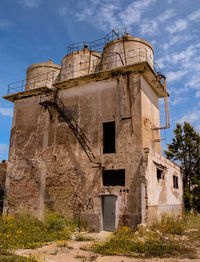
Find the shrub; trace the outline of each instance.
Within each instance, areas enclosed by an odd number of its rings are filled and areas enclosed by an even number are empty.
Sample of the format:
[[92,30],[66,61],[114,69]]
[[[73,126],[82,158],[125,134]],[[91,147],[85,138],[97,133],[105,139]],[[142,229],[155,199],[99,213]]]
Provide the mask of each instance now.
[[91,241],[95,240],[91,237],[88,237],[83,235],[79,233],[79,235],[78,233],[75,237],[75,240],[80,242],[83,241]]
[[184,220],[187,228],[190,229],[199,229],[200,227],[200,214],[196,213],[187,213],[183,216],[184,218]]
[[39,246],[43,243],[56,240],[68,240],[72,233],[74,228],[72,223],[67,222],[67,220],[62,217],[55,215],[47,216],[47,221],[48,222],[44,223],[33,217],[28,214],[21,214],[17,217],[7,216],[0,218],[0,246],[7,248],[13,248],[11,249],[22,248],[34,248]]
[[155,222],[151,227],[152,230],[158,230],[163,233],[167,233],[181,235],[183,234],[186,228],[184,218],[183,218],[179,216],[171,216],[163,215],[160,222]]
[[190,241],[199,241],[200,239],[200,214],[186,213],[184,216],[184,218],[187,230],[186,233]]
[[114,255],[119,254],[117,255],[140,256],[146,256],[144,257],[157,256],[163,257],[176,256],[174,257],[185,255],[186,257],[190,257],[194,255],[195,251],[193,249],[186,247],[177,241],[174,240],[164,239],[160,233],[149,230],[142,229],[137,231],[126,227],[115,232],[106,242],[102,243],[95,243],[93,246],[93,250],[100,254],[107,255]]
[[59,231],[64,229],[67,223],[66,219],[62,216],[55,213],[48,213],[48,215],[46,217],[45,222],[47,227],[52,230]]

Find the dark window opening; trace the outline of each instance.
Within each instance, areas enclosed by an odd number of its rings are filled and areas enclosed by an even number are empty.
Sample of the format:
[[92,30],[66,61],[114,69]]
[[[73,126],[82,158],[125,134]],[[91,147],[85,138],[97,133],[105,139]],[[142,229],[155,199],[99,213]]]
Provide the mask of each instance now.
[[178,189],[178,177],[173,175],[173,187],[177,189]]
[[106,122],[108,123],[103,123],[103,153],[115,153],[115,122]]
[[164,171],[161,169],[157,168],[157,177],[158,183],[160,179],[164,179]]
[[4,195],[4,191],[0,189],[0,213],[1,215],[3,211],[3,207]]
[[125,170],[123,169],[121,170],[104,170],[102,175],[103,179],[103,186],[125,186]]

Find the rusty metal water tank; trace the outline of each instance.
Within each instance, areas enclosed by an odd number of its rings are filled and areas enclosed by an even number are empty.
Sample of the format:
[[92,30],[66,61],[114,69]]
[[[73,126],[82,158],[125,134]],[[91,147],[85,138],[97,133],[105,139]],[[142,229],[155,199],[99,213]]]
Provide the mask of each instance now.
[[118,67],[120,67],[126,65],[134,64],[142,62],[147,61],[154,70],[154,51],[152,45],[148,42],[143,39],[135,37],[133,37],[127,33],[121,38],[113,40],[105,45],[103,52],[102,61],[102,69],[105,70],[112,69]]
[[89,50],[86,44],[83,48],[82,50],[75,51],[68,54],[62,59],[61,72],[59,77],[59,81],[63,81],[74,78],[89,74],[94,72],[97,71],[101,60],[101,55],[98,53],[94,51]]
[[51,88],[53,83],[60,72],[60,68],[62,68],[58,65],[53,63],[51,59],[44,63],[39,63],[29,66],[26,72],[26,82],[25,91],[30,90],[37,88],[46,87]]

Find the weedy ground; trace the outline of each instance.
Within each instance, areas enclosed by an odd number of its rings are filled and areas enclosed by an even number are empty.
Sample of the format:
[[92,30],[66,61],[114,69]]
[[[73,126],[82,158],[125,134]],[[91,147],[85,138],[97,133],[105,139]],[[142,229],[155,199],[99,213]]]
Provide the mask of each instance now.
[[[132,229],[128,227],[123,227],[112,234],[103,242],[98,242],[93,239],[90,234],[75,232],[78,224],[70,222],[63,217],[53,213],[47,215],[46,219],[43,223],[27,214],[22,214],[17,217],[8,216],[0,218],[0,262],[37,262],[42,261],[40,255],[38,257],[34,256],[27,258],[14,255],[14,250],[20,249],[20,250],[37,248],[49,242],[54,242],[56,247],[54,256],[60,255],[63,251],[67,257],[70,253],[74,258],[81,259],[82,253],[77,253],[76,243],[81,242],[88,243],[84,248],[87,257],[87,249],[90,253],[90,259],[93,257],[98,260],[97,256],[124,256],[138,258],[153,258],[157,257],[164,258],[196,258],[200,259],[200,214],[187,214],[182,217],[163,216],[160,222],[156,221],[150,226],[140,226],[136,229]],[[34,254],[38,252],[33,251],[28,254]],[[86,257],[84,261],[89,261]]]
[[39,260],[35,257],[31,257],[27,259],[15,255],[9,250],[24,249],[30,249],[39,247],[48,242],[59,240],[69,240],[76,227],[76,224],[68,221],[63,216],[53,213],[49,213],[46,217],[45,222],[42,222],[28,214],[21,214],[17,217],[9,216],[4,216],[0,218],[0,262],[10,262],[14,261],[18,262],[29,261],[34,262]]
[[156,222],[149,227],[143,227],[139,226],[137,230],[132,229],[128,227],[124,227],[117,231],[104,243],[95,243],[93,246],[94,251],[99,253],[103,255],[123,255],[135,257],[162,257],[191,258],[198,258],[197,250],[200,246],[200,215],[192,215],[187,214],[182,217],[163,216],[160,222]]

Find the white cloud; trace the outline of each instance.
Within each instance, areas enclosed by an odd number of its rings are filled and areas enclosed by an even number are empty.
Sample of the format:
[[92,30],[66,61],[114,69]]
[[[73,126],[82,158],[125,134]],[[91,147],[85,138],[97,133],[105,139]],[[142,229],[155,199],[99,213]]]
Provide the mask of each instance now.
[[2,108],[1,106],[0,110],[0,114],[6,116],[12,117],[13,115],[13,109],[11,108]]
[[163,47],[164,50],[166,50],[170,47],[170,43],[164,43],[162,47]]
[[158,23],[155,21],[151,21],[146,23],[145,23],[141,25],[140,29],[142,34],[155,34],[156,32],[157,26],[158,28]]
[[200,9],[197,10],[193,12],[188,15],[188,19],[192,21],[195,21],[200,19]]
[[[166,29],[169,33],[173,34],[178,32],[182,32],[183,30],[187,29],[190,23],[193,22],[198,22],[200,19],[200,9],[196,10],[191,13],[183,19],[179,19],[175,21],[173,25],[167,26]],[[169,14],[170,16],[170,13]]]
[[176,96],[177,96],[181,94],[182,96],[183,92],[186,92],[190,89],[186,86],[183,87],[174,88],[173,87],[171,91],[175,97]]
[[200,111],[198,111],[194,110],[196,111],[187,114],[183,116],[180,120],[181,124],[182,123],[185,121],[192,123],[194,123],[198,121],[200,121]]
[[191,44],[180,52],[174,52],[170,54],[170,53],[158,59],[157,61],[161,68],[165,66],[166,64],[170,65],[174,67],[174,65],[178,65],[185,70],[197,70],[198,66],[200,62],[199,55],[198,56],[199,48],[195,45]]
[[165,29],[171,33],[171,34],[183,31],[184,30],[188,27],[188,21],[185,19],[179,19],[177,20],[176,20],[172,26],[165,27],[167,28]]
[[166,57],[167,56],[159,58],[156,60],[156,62],[161,70],[163,68],[165,67],[166,59],[165,60]]
[[87,1],[83,0],[78,2],[80,6],[78,11],[75,15],[78,21],[85,21],[89,22],[95,26],[105,31],[117,27],[125,26],[129,27],[133,25],[133,24],[137,24],[141,22],[141,17],[145,11],[153,5],[157,0],[144,0],[134,1],[124,8],[124,4],[122,0],[109,0],[111,1],[105,0],[100,1],[98,0],[89,0]]
[[200,89],[200,73],[196,73],[192,75],[186,84],[186,86],[191,87],[195,89]]
[[175,98],[171,100],[170,98],[170,104],[174,106],[184,101],[185,99],[182,97],[175,97]]
[[175,35],[169,39],[169,41],[163,45],[163,49],[165,50],[169,49],[169,48],[177,43],[182,43],[190,40],[193,38],[189,35],[185,35],[181,34],[179,35]]
[[37,7],[39,3],[39,0],[18,0],[18,3],[24,5],[26,7],[30,8]]
[[[161,58],[157,61],[161,68],[167,68],[168,72],[166,75],[167,75],[167,82],[169,83],[169,87],[172,86],[169,91],[173,93],[173,95],[178,95],[183,93],[184,92],[192,91],[193,89],[193,96],[195,96],[194,90],[196,89],[196,97],[200,97],[198,92],[200,89],[200,54],[198,46],[198,42],[197,44],[192,44],[187,47],[180,52],[176,52],[170,53]],[[178,83],[179,80],[183,78],[184,76],[184,82],[181,83],[174,88],[172,85],[174,83]],[[171,103],[175,105],[177,101],[171,101],[173,102]]]
[[[114,11],[118,9],[118,7],[113,4],[109,4],[109,5],[101,7],[97,16],[97,21],[100,27],[101,28],[106,31],[107,30],[111,30],[109,29],[114,28],[120,26],[120,25],[115,16],[114,15]],[[103,16],[103,21],[102,19]]]
[[8,154],[8,152],[9,146],[6,144],[0,144],[0,159],[3,160],[3,158],[6,158]]
[[172,9],[168,9],[166,10],[162,13],[162,14],[158,16],[158,20],[163,23],[164,22],[168,20],[176,15],[176,12]]
[[151,40],[151,43],[154,47],[154,45],[158,44],[158,40],[157,42],[154,38],[154,40]]
[[196,98],[200,98],[200,91],[197,91],[195,96]]
[[0,20],[0,29],[4,30],[5,29],[9,28],[11,24],[9,21],[5,20]]
[[137,1],[133,2],[129,5],[127,6],[125,10],[120,12],[119,15],[119,19],[120,17],[121,22],[127,26],[129,26],[136,23],[139,23],[142,15],[147,8],[155,3],[158,0],[140,0],[142,1]]
[[176,81],[182,78],[187,72],[188,71],[178,71],[174,72],[168,72],[167,75],[167,80],[168,82],[175,81]]
[[140,1],[136,1],[132,3],[129,7],[136,8],[134,9],[142,10],[149,7],[149,5],[150,5],[156,2],[156,0],[138,0]]
[[58,10],[59,14],[63,16],[67,14],[67,9],[68,11],[67,7],[60,7]]
[[90,0],[88,1],[81,1],[81,10],[75,14],[75,18],[76,17],[78,21],[85,21],[89,22],[95,26],[105,31],[110,30],[110,29],[120,25],[120,24],[114,13],[116,10],[120,9],[117,0],[106,1],[106,0],[101,1],[101,2],[97,0],[95,1]]
[[157,17],[152,20],[148,21],[150,20],[145,19],[143,23],[141,24],[140,29],[141,33],[145,35],[148,34],[156,34],[158,30],[158,25],[159,25],[169,19],[175,15],[175,11],[173,9],[170,9],[166,10],[161,14]]

